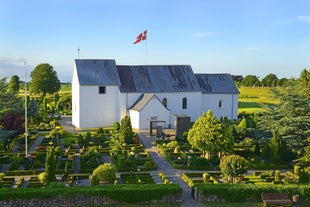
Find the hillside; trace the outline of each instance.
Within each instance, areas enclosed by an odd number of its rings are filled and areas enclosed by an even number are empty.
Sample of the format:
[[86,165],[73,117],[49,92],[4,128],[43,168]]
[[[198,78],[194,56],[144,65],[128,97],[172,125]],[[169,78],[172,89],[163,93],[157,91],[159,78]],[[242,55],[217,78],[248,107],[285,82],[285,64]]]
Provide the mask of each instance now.
[[281,92],[285,89],[281,88],[257,87],[253,88],[254,87],[241,87],[237,89],[240,91],[239,98],[238,113],[242,112],[251,113],[258,110],[264,110],[264,108],[268,105],[276,104],[279,103],[279,99],[280,98],[275,95],[277,92]]

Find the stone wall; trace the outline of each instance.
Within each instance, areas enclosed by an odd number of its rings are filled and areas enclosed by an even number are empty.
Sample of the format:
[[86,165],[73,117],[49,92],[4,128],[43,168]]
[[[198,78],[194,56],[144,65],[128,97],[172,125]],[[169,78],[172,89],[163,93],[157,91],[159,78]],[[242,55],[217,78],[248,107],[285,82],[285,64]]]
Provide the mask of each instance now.
[[[53,198],[45,199],[40,199],[34,198],[30,200],[18,199],[4,201],[0,201],[0,207],[19,207],[23,206],[32,207],[60,207],[83,206],[101,205],[114,204],[118,204],[122,203],[118,201],[114,201],[103,197],[93,196],[80,196],[78,195],[74,197],[68,197],[58,196]],[[177,196],[166,196],[160,200],[155,200],[143,203],[173,203],[182,202],[182,196],[181,194]]]

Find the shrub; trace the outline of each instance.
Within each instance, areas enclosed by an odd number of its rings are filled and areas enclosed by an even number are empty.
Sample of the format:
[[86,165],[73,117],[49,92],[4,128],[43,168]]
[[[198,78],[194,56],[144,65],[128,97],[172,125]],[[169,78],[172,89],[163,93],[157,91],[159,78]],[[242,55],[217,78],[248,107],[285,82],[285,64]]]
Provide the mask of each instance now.
[[99,182],[113,182],[116,178],[116,171],[115,166],[110,163],[106,163],[102,165],[101,165],[94,170],[92,176],[92,180],[94,179],[94,182],[92,181],[92,184],[97,184],[99,180]]

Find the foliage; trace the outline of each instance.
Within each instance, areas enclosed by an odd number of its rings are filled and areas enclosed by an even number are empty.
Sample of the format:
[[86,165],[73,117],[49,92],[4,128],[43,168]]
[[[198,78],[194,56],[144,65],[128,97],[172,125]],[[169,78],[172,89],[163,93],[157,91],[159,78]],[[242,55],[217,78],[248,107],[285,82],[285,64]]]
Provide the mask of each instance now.
[[[4,78],[2,79],[0,79],[0,119],[5,115],[11,116],[13,115],[17,117],[24,113],[23,112],[22,101],[17,97],[17,93],[13,92],[8,92],[7,90],[6,79]],[[0,123],[0,127],[6,124],[5,122],[7,122],[5,120],[1,120]],[[8,128],[13,128],[11,127],[10,127]]]
[[307,97],[300,95],[293,90],[288,90],[288,92],[281,95],[281,99],[279,104],[275,107],[269,107],[266,112],[262,113],[258,119],[259,127],[264,130],[268,130],[273,131],[277,130],[279,132],[279,136],[284,140],[288,146],[297,150],[305,146],[305,139],[310,136],[310,109],[309,100]]
[[298,81],[298,87],[302,94],[308,97],[310,97],[310,70],[308,70],[305,68],[301,73],[299,78]]
[[103,187],[99,186],[86,187],[66,188],[45,188],[44,190],[35,188],[29,189],[31,188],[5,189],[0,189],[0,200],[13,200],[17,198],[29,200],[34,198],[43,199],[53,198],[61,195],[64,198],[70,198],[76,196],[87,196],[91,195],[93,196],[104,197],[121,202],[125,202],[136,203],[145,201],[158,200],[168,195],[179,195],[183,192],[181,188],[178,184],[162,185],[146,184],[142,185],[138,184],[136,185],[108,185]]
[[238,155],[227,155],[229,156],[222,157],[220,163],[221,172],[225,175],[230,177],[234,178],[241,175],[246,173],[248,168],[248,164],[246,159]]
[[167,148],[170,149],[175,149],[175,148],[180,146],[178,142],[174,140],[175,141],[172,141],[167,144]]
[[11,92],[19,92],[20,86],[20,81],[18,76],[17,75],[13,75],[10,80],[8,86],[8,91]]
[[257,76],[252,75],[249,75],[245,76],[241,83],[242,86],[252,86],[250,87],[255,86],[259,86],[260,84],[260,82],[258,78],[257,77]]
[[91,184],[93,185],[97,185],[101,182],[113,182],[116,178],[116,171],[115,166],[110,163],[104,163],[104,164],[97,167],[93,172],[91,179]]
[[57,72],[54,70],[52,66],[46,63],[47,64],[41,64],[35,67],[35,68],[31,73],[30,75],[32,79],[31,82],[30,87],[30,91],[34,93],[42,93],[43,97],[48,93],[51,94],[55,93],[59,91],[61,87],[60,82],[57,76]]
[[278,79],[276,75],[271,73],[265,77],[261,80],[261,85],[263,86],[272,87],[277,85],[277,81]]
[[271,158],[273,159],[271,159],[274,164],[280,164],[283,159],[284,153],[285,153],[284,148],[284,144],[281,138],[279,135],[278,131],[274,131],[272,139],[271,139],[269,144],[271,152],[272,157]]
[[121,123],[119,131],[119,138],[122,143],[124,143],[128,144],[132,143],[133,135],[132,127],[130,118],[129,116],[125,116],[121,121]]
[[27,114],[31,124],[38,123],[39,120],[37,119],[40,117],[39,110],[39,106],[36,100],[32,97],[28,105]]
[[226,184],[216,185],[196,184],[195,186],[198,190],[203,196],[207,197],[211,195],[216,195],[220,198],[226,201],[235,202],[247,201],[248,199],[252,200],[261,201],[261,193],[268,193],[285,192],[289,194],[290,196],[295,195],[299,195],[300,199],[306,199],[310,197],[310,185],[293,184],[289,185],[269,185],[249,184],[245,185],[239,184]]
[[48,183],[53,182],[56,180],[56,165],[55,156],[55,152],[53,147],[51,147],[47,149],[46,160],[45,168],[46,184],[50,184]]
[[207,113],[205,113],[197,119],[188,133],[188,141],[193,147],[198,149],[202,151],[203,153],[208,152],[225,152],[230,151],[233,146],[234,140],[230,137],[224,136],[224,127],[222,123],[214,116],[210,109]]

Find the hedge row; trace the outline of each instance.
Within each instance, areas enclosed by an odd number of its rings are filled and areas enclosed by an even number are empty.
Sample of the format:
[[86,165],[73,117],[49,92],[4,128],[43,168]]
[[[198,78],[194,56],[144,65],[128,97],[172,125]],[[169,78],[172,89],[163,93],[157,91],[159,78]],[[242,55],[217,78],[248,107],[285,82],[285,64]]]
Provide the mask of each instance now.
[[176,184],[167,185],[155,184],[146,184],[142,185],[136,184],[130,185],[120,185],[98,186],[89,187],[61,188],[45,188],[44,190],[40,189],[32,188],[5,189],[0,189],[0,200],[13,200],[17,198],[22,199],[28,200],[33,198],[44,199],[53,198],[60,195],[63,197],[72,197],[78,195],[89,195],[109,198],[109,199],[122,202],[135,203],[139,202],[155,200],[159,200],[168,195],[179,195],[183,192],[180,186]]
[[250,200],[254,200],[259,201],[261,200],[261,193],[273,193],[280,192],[287,193],[291,196],[295,195],[299,195],[301,199],[310,199],[310,185],[305,184],[283,185],[267,185],[249,184],[243,185],[245,184],[222,184],[218,185],[206,184],[195,184],[199,193],[206,197],[216,195],[220,198],[232,202],[242,202]]

